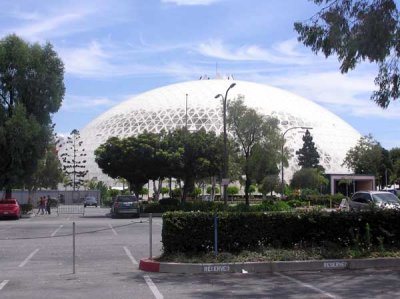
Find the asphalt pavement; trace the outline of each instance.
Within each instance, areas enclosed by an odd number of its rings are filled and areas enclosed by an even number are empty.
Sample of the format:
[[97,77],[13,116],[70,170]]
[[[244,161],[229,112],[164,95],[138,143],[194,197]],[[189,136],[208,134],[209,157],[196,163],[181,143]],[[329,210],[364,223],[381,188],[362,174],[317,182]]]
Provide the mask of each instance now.
[[[285,298],[393,298],[400,297],[400,272],[392,270],[352,270],[255,273],[178,274],[174,273],[151,273],[143,272],[138,269],[138,260],[149,256],[149,227],[148,218],[132,219],[112,219],[106,216],[109,210],[97,208],[87,208],[84,217],[80,215],[43,215],[17,220],[0,220],[0,298],[94,298],[98,299],[107,298]],[[161,238],[161,218],[153,218],[152,236],[154,256],[160,254],[162,249]],[[76,251],[75,274],[73,274],[73,250],[72,225],[74,221],[76,229]]]

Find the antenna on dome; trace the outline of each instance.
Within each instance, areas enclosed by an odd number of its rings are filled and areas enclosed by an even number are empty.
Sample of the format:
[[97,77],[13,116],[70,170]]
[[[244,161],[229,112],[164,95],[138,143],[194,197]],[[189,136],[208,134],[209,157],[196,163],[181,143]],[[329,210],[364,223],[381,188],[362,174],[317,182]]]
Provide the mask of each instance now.
[[215,79],[223,79],[223,77],[220,73],[219,75],[218,68],[218,62],[216,62],[216,72]]
[[188,94],[186,94],[186,105],[185,120],[185,127],[187,131],[188,119]]

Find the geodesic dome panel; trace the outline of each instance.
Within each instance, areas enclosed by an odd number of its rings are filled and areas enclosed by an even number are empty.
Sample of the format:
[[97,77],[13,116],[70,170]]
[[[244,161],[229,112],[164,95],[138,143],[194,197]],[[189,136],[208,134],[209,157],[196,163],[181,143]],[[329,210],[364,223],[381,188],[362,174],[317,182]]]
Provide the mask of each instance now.
[[[88,154],[87,159],[88,179],[95,177],[112,185],[112,180],[101,172],[94,160],[94,150],[111,136],[126,137],[139,134],[145,131],[156,133],[162,130],[172,130],[187,125],[189,130],[198,130],[203,128],[207,131],[215,131],[218,135],[223,131],[222,116],[222,104],[220,98],[214,99],[217,94],[225,94],[226,90],[233,82],[237,85],[229,91],[228,100],[244,96],[244,104],[262,114],[276,117],[279,121],[282,133],[290,128],[299,126],[312,127],[311,134],[320,155],[320,163],[327,173],[349,173],[348,169],[342,166],[343,161],[348,150],[353,147],[361,136],[357,131],[341,119],[329,111],[313,102],[283,90],[269,86],[245,81],[216,79],[217,80],[201,80],[175,84],[152,90],[136,96],[112,108],[95,119],[81,130],[81,136]],[[289,161],[289,167],[285,169],[285,181],[289,181],[295,171],[299,168],[295,152],[302,147],[304,131],[297,129],[287,131],[285,136],[286,144],[292,155]]]

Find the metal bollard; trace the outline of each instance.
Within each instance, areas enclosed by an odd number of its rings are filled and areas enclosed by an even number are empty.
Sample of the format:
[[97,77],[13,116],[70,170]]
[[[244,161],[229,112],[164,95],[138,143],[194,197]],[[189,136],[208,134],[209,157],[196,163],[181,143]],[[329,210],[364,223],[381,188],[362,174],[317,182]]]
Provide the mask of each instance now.
[[73,274],[75,274],[75,222],[73,222]]
[[149,259],[152,259],[152,213],[149,213]]
[[218,254],[218,217],[216,213],[214,216],[214,253],[216,257]]

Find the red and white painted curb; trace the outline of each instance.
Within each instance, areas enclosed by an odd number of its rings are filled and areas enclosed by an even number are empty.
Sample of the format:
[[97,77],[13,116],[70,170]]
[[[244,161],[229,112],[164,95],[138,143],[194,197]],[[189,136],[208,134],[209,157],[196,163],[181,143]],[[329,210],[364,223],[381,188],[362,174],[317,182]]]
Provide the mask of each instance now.
[[293,261],[248,262],[239,263],[180,263],[160,262],[146,258],[140,260],[139,269],[143,271],[150,272],[177,273],[215,273],[228,272],[251,273],[299,271],[311,271],[334,270],[380,268],[400,269],[400,258],[394,258],[359,259],[327,260]]
[[160,263],[151,259],[141,259],[139,265],[139,269],[148,272],[160,272]]

